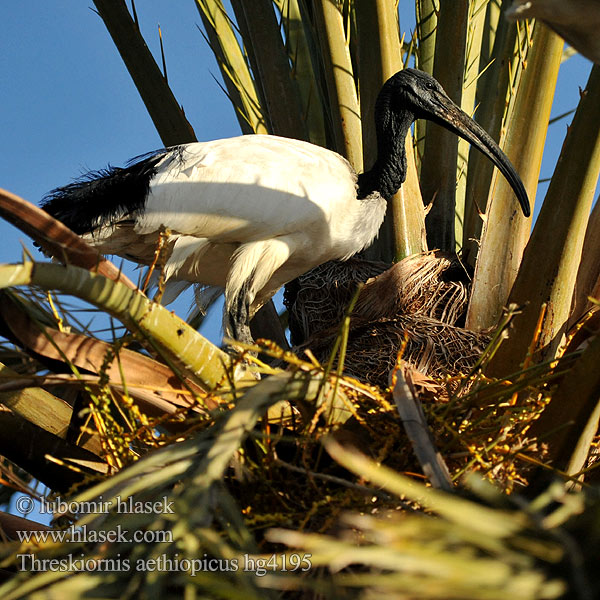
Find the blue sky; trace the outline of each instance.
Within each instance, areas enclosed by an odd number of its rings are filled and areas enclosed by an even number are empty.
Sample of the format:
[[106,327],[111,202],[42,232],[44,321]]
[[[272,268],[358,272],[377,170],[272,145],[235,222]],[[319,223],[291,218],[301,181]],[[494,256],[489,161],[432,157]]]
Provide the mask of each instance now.
[[[92,3],[79,0],[40,1],[31,0],[27,2],[3,2],[0,10],[3,26],[2,50],[0,54],[0,68],[3,84],[0,89],[0,140],[2,151],[0,163],[0,185],[36,204],[47,191],[66,183],[86,170],[105,167],[108,163],[119,165],[130,158],[161,146],[160,140],[129,76],[101,20],[91,9]],[[160,58],[157,25],[162,27],[169,82],[201,141],[238,135],[239,128],[229,102],[213,78],[218,72],[213,56],[198,29],[200,21],[194,0],[143,0],[136,3],[142,31],[154,56]],[[575,108],[581,87],[585,85],[592,63],[578,56],[566,62],[561,71],[553,116]],[[0,231],[4,240],[0,247],[0,262],[17,262],[21,255],[20,239],[27,242],[26,237],[7,223],[0,221]],[[551,126],[541,176],[550,177],[570,118]],[[219,340],[220,318],[214,318],[204,333],[215,342]],[[187,302],[175,305],[178,313],[185,317]],[[400,5],[413,6],[413,1],[402,0]]]

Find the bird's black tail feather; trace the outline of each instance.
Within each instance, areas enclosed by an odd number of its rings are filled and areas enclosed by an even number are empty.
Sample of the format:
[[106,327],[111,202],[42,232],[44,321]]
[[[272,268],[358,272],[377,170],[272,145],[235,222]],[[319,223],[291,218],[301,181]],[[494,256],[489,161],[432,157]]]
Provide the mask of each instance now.
[[87,233],[102,225],[116,221],[143,208],[148,192],[150,181],[156,173],[156,166],[173,148],[159,150],[133,159],[124,167],[109,167],[105,169],[91,172],[70,184],[53,190],[43,198],[41,206],[44,210],[78,234]]

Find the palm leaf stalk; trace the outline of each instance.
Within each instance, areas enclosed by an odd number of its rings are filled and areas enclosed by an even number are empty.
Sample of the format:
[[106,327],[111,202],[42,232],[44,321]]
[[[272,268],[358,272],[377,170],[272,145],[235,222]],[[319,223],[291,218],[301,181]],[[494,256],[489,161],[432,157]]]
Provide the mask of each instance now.
[[[483,37],[482,44],[491,44],[490,49],[482,51],[476,96],[477,108],[477,120],[492,137],[502,145],[502,132],[510,128],[510,106],[514,105],[514,85],[517,85],[522,66],[521,59],[527,48],[523,29],[519,30],[502,18],[496,19],[494,13],[495,2],[489,2],[488,7],[488,17],[490,24],[487,29],[488,37]],[[481,236],[482,222],[481,216],[486,214],[494,169],[477,150],[471,149],[469,153],[462,248],[464,260],[474,268],[478,255],[478,242]],[[497,22],[497,27],[492,28],[492,22]],[[484,56],[489,58],[484,62]]]
[[[527,67],[521,75],[511,118],[511,126],[507,129],[504,141],[504,150],[518,170],[526,188],[532,205],[535,200],[549,118],[562,54],[563,41],[544,26],[536,24],[527,56]],[[491,183],[493,202],[487,211],[481,239],[467,322],[468,327],[478,330],[493,327],[498,321],[518,272],[524,248],[528,241],[531,227],[529,219],[511,209],[513,202],[513,192],[496,171]],[[529,133],[525,138],[519,134],[525,127]]]
[[[415,5],[417,36],[419,41],[418,50],[416,57],[416,67],[432,75],[435,56],[435,50],[438,14],[439,9],[437,0],[416,0]],[[415,123],[415,136],[416,140],[415,149],[419,165],[423,155],[426,136],[426,131],[427,123],[424,119]]]
[[[393,5],[385,0],[378,0],[375,5],[367,1],[363,0],[356,3],[357,32],[359,45],[360,106],[362,116],[363,152],[366,168],[370,168],[375,160],[377,150],[373,115],[377,94],[386,80],[402,68],[402,55],[398,30],[398,15]],[[423,205],[412,147],[412,136],[409,131],[406,142],[408,169],[406,181],[388,206],[388,212],[378,239],[367,254],[370,258],[390,262],[400,260],[405,257],[426,250],[424,216]]]
[[[454,222],[456,202],[456,174],[458,155],[458,141],[456,135],[441,127],[428,123],[421,165],[421,184],[424,200],[427,204],[432,203],[427,219],[427,238],[429,247],[452,252],[455,248]],[[465,73],[465,65],[469,7],[468,1],[464,0],[448,2],[441,0],[437,24],[436,47],[436,59],[433,66],[433,75],[442,85],[452,100],[460,107],[462,101],[463,80]],[[442,51],[448,43],[456,49],[455,53]]]
[[600,168],[600,68],[594,66],[573,121],[569,129],[549,188],[530,240],[525,250],[522,263],[510,296],[510,301],[523,306],[523,311],[515,321],[515,330],[509,341],[501,347],[490,367],[492,373],[507,373],[515,370],[524,359],[529,349],[534,330],[543,305],[547,308],[536,349],[537,360],[553,358],[562,342],[569,317],[578,267]]
[[130,289],[118,282],[111,281],[101,276],[77,267],[51,264],[27,262],[19,265],[0,265],[0,287],[27,285],[35,285],[47,290],[59,289],[94,304],[119,319],[128,327],[150,341],[151,348],[168,352],[174,357],[202,383],[210,390],[227,380],[226,371],[230,361],[227,355],[205,339],[174,314],[158,304],[151,302],[139,292]]
[[[480,69],[485,69],[488,65],[484,62],[484,36],[486,29],[489,4],[488,0],[482,0],[469,3],[469,14],[467,19],[468,29],[466,37],[465,66],[461,99],[461,109],[471,116],[475,112],[476,102],[477,83],[481,73]],[[458,146],[457,178],[455,216],[455,228],[456,252],[461,252],[463,235],[465,210],[465,202],[470,145],[464,140],[459,139]]]

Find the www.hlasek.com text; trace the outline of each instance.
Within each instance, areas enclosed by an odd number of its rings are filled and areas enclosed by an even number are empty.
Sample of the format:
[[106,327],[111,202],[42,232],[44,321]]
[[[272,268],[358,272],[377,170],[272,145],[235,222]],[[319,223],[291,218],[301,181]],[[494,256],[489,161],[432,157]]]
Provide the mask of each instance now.
[[58,543],[143,543],[173,543],[173,532],[169,530],[133,530],[123,529],[119,524],[113,529],[106,530],[89,528],[85,525],[80,526],[72,525],[70,527],[60,530],[20,530],[16,532],[20,543],[27,543],[44,544],[49,542]]

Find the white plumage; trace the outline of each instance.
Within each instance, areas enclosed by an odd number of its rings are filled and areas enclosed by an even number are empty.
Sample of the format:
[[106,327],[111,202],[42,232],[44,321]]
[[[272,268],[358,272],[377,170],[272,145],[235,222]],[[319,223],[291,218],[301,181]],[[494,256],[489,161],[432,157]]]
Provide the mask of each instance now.
[[365,206],[365,202],[356,198],[357,177],[349,163],[338,154],[305,142],[273,136],[251,135],[187,145],[161,159],[156,166],[156,174],[151,180],[144,212],[135,218],[101,227],[83,236],[103,253],[125,256],[142,263],[148,263],[154,255],[161,227],[169,229],[165,279],[201,282],[206,285],[227,287],[229,304],[238,296],[249,274],[253,276],[249,289],[251,315],[283,285],[311,268],[329,260],[348,258],[370,244],[377,232],[385,215],[386,201],[378,195]]

